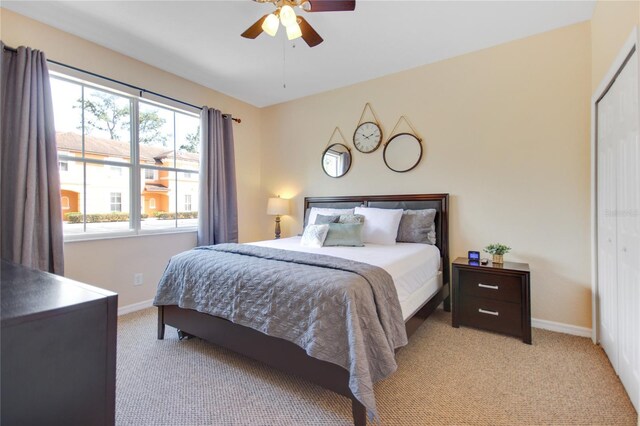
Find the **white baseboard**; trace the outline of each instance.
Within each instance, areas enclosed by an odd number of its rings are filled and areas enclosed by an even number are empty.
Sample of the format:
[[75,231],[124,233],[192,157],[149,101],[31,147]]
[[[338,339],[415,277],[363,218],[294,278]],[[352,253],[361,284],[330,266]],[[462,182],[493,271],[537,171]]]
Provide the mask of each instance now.
[[[581,327],[573,325],[562,323],[539,319],[532,318],[532,327],[567,334],[591,338],[592,334],[591,328]],[[153,299],[143,301],[118,308],[118,316],[149,308],[153,306]]]
[[118,316],[119,316],[130,313],[148,308],[153,306],[153,299],[143,301],[118,308]]
[[568,324],[562,323],[539,319],[532,318],[532,327],[557,332],[584,337],[592,338],[592,329]]

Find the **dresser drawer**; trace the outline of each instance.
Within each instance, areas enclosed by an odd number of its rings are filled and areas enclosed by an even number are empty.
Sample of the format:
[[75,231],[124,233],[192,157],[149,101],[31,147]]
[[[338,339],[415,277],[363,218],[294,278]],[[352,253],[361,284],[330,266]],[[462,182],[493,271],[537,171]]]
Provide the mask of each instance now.
[[476,297],[520,303],[522,296],[521,280],[518,276],[494,274],[487,272],[464,270],[460,270],[459,274],[459,284],[461,293],[467,295],[471,295]]
[[479,298],[468,294],[462,293],[460,303],[460,320],[461,324],[517,336],[522,336],[522,308],[520,304],[491,299]]

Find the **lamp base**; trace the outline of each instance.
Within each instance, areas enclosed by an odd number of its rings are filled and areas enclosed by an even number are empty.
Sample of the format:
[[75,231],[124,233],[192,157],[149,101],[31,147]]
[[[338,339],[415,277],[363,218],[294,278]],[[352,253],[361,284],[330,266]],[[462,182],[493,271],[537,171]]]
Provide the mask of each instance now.
[[280,217],[278,214],[275,219],[275,239],[280,239],[281,232],[280,221]]

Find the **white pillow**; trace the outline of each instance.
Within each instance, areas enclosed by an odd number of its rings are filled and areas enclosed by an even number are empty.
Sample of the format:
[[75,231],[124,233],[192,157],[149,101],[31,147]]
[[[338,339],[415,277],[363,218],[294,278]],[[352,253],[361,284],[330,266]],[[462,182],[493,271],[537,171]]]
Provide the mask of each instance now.
[[365,243],[383,244],[390,245],[395,244],[399,226],[403,213],[403,209],[387,209],[363,207],[356,207],[353,214],[360,214],[365,217],[362,238]]
[[316,217],[318,214],[323,215],[335,215],[350,214],[354,214],[354,208],[348,209],[324,208],[312,207],[310,211],[308,220],[306,225],[311,225],[315,224]]
[[329,229],[329,224],[323,224],[321,225],[308,225],[305,229],[300,242],[301,246],[308,247],[315,247],[317,248],[322,247],[327,236]]

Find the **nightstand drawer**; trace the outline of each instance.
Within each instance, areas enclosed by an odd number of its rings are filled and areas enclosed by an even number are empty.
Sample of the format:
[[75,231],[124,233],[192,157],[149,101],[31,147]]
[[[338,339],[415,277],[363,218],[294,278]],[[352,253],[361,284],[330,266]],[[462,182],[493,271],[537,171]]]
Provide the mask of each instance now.
[[460,324],[518,336],[522,336],[522,312],[520,303],[512,303],[503,301],[488,299],[474,297],[463,293],[461,300],[460,315]]
[[522,297],[521,280],[518,276],[502,275],[491,273],[477,271],[461,270],[459,276],[460,284],[460,291],[465,294],[483,298],[519,303]]

